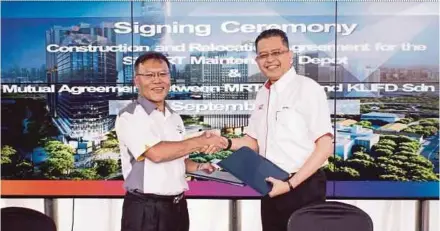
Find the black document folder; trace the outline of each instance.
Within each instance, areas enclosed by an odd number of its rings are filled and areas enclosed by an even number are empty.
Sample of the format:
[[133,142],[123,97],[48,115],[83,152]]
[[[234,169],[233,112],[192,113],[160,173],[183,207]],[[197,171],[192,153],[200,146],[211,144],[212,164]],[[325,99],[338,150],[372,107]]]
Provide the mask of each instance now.
[[235,177],[230,173],[228,172],[216,171],[210,174],[203,171],[197,171],[195,172],[187,173],[187,175],[195,177],[195,178],[208,180],[235,185],[240,186],[245,186],[245,184],[240,180]]
[[268,177],[273,177],[280,180],[286,180],[289,178],[289,174],[267,159],[257,153],[248,147],[243,147],[233,153],[228,157],[216,164],[224,169],[264,196],[268,194],[271,191],[272,187],[271,183],[267,182],[266,179]]

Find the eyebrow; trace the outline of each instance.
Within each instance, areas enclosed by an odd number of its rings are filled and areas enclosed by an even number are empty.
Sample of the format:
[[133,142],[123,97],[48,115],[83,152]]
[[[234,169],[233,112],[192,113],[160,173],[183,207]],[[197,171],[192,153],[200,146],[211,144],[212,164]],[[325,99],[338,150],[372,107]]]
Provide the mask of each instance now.
[[277,48],[269,51],[263,51],[259,52],[259,54],[263,53],[267,52],[266,53],[274,51],[279,51],[283,49],[281,48]]
[[[163,72],[170,72],[166,70],[161,70],[159,71],[145,71],[144,74],[149,73],[157,73],[160,72],[158,73]],[[142,74],[140,73],[138,72],[138,74]]]

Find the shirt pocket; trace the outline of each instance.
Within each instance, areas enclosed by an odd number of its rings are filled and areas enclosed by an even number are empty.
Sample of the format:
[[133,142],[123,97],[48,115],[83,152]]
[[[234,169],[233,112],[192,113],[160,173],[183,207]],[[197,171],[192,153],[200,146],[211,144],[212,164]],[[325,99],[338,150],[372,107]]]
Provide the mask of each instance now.
[[162,132],[166,141],[179,141],[184,140],[185,132],[184,126],[179,123],[172,121],[166,121],[166,124],[162,127],[163,131]]
[[248,128],[249,130],[251,126],[252,131],[248,130],[249,134],[250,135],[254,138],[258,140],[259,139],[264,139],[267,127],[266,118],[266,111],[264,110],[258,110],[253,113],[249,119]]
[[295,109],[283,109],[285,110],[278,111],[276,117],[276,135],[282,140],[292,140],[296,141],[301,142],[307,139],[308,129],[304,116],[299,112]]
[[175,130],[177,129],[172,127],[168,129],[170,130],[165,131],[166,133],[165,135],[167,140],[170,141],[180,141],[184,140],[184,133],[177,130]]

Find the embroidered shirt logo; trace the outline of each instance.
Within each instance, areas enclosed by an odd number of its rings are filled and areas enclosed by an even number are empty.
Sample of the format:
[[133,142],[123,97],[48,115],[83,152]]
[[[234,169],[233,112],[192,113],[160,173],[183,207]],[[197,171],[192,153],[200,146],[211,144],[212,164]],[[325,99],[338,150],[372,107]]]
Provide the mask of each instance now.
[[180,132],[178,133],[181,134],[183,133],[183,127],[181,125],[177,125],[176,131]]

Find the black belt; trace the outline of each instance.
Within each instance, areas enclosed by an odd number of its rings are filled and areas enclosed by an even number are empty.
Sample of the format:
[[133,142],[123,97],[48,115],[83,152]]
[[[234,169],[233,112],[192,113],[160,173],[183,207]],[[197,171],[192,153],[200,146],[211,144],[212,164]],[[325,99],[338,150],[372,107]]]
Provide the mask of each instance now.
[[184,193],[183,193],[176,195],[160,195],[147,193],[147,194],[139,192],[138,190],[130,190],[128,193],[139,197],[146,200],[151,200],[160,201],[171,202],[175,204],[178,204],[184,197]]

